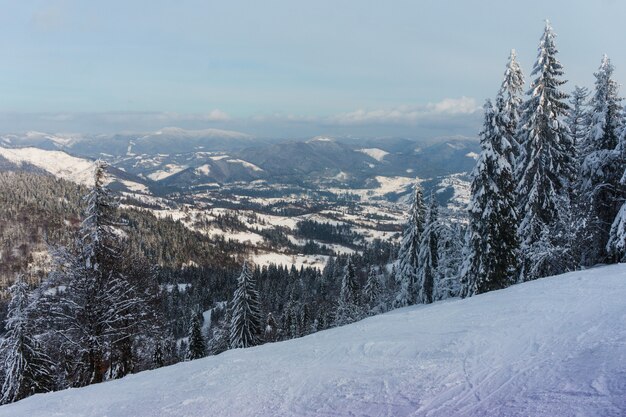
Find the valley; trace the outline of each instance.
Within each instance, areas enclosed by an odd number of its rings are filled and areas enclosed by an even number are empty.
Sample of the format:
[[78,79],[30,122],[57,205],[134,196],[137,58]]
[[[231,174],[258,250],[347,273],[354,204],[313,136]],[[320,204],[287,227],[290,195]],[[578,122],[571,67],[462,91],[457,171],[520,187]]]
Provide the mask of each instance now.
[[[353,253],[378,240],[390,244],[398,244],[413,186],[418,182],[427,194],[432,193],[452,218],[464,221],[464,209],[469,197],[468,169],[473,165],[477,143],[470,140],[442,140],[426,145],[407,140],[365,141],[344,140],[321,137],[308,140],[268,143],[232,133],[163,129],[156,133],[122,141],[118,152],[104,153],[86,146],[94,143],[94,138],[74,136],[62,139],[55,135],[29,133],[22,136],[6,135],[0,137],[0,165],[5,170],[29,171],[53,176],[84,186],[90,183],[94,159],[101,158],[110,164],[110,188],[118,192],[124,209],[143,211],[158,218],[179,222],[191,232],[198,232],[212,240],[233,241],[240,245],[254,262],[260,265],[279,264],[290,266],[323,268],[330,256]],[[41,252],[43,246],[32,251]],[[153,153],[137,153],[148,150]]]

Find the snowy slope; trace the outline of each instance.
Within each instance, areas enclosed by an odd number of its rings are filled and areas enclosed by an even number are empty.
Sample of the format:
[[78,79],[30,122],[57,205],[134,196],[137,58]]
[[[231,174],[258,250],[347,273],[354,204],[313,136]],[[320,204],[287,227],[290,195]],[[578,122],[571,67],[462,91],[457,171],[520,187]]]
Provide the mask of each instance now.
[[[4,158],[20,167],[26,163],[34,166],[52,175],[78,184],[91,186],[93,183],[94,162],[87,159],[76,157],[61,151],[45,150],[33,147],[17,148],[8,148],[0,147],[0,157]],[[111,182],[116,181],[130,191],[142,193],[149,193],[148,187],[144,184],[112,175],[109,179]]]
[[86,185],[93,183],[93,171],[94,167],[93,162],[80,158],[75,157],[61,151],[52,151],[44,150],[32,147],[9,149],[0,147],[0,155],[10,161],[19,165],[23,163],[28,163],[44,170],[55,176],[77,183]]
[[322,332],[300,339],[241,350],[140,374],[90,387],[40,395],[0,408],[0,417],[39,416],[443,416],[582,416],[614,417],[626,415],[626,263],[539,280],[464,300],[452,300],[428,306],[415,306],[370,318],[355,324]]
[[388,152],[378,148],[367,148],[365,149],[358,149],[357,151],[361,152],[380,162],[381,161],[383,161],[384,157],[390,153]]

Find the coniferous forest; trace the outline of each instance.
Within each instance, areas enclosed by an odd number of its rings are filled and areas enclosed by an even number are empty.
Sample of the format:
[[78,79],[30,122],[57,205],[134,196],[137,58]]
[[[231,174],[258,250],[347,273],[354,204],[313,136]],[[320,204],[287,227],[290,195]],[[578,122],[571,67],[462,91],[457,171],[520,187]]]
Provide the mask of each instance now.
[[[22,253],[2,253],[1,276],[10,276],[3,304],[4,323],[0,365],[0,403],[7,404],[37,393],[90,385],[135,373],[237,349],[296,338],[399,308],[457,297],[471,297],[527,281],[604,264],[626,262],[626,113],[610,57],[602,57],[590,88],[567,85],[567,70],[559,61],[556,33],[547,22],[528,79],[512,50],[495,97],[485,100],[479,152],[471,177],[471,200],[462,216],[441,208],[434,194],[427,195],[420,184],[414,184],[399,245],[377,238],[350,253],[331,256],[324,268],[252,264],[244,245],[193,232],[171,218],[160,219],[127,203],[107,186],[108,164],[97,160],[91,186],[80,186],[34,172],[0,172],[0,233],[8,248],[15,242],[26,242]],[[297,224],[303,237],[350,245],[354,240],[349,228],[307,221]],[[32,241],[45,246],[53,263],[31,268],[37,261],[26,248]],[[61,222],[60,212],[72,220]]]

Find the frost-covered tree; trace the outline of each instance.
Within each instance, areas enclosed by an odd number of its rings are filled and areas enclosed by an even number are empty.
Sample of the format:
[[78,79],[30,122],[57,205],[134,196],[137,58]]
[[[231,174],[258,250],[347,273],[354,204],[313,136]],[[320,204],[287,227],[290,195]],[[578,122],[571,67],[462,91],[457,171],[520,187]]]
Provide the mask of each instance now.
[[589,113],[587,107],[587,100],[589,93],[588,87],[575,86],[574,90],[571,95],[570,102],[570,109],[567,116],[566,121],[568,125],[572,139],[578,151],[578,156],[584,156],[584,145],[587,139],[590,122],[589,117]]
[[256,283],[251,272],[247,261],[244,261],[241,273],[237,281],[237,287],[234,293],[232,304],[232,315],[230,331],[230,342],[231,348],[245,348],[257,345],[261,343],[262,325],[260,309],[259,294],[256,288]]
[[266,324],[264,331],[264,340],[267,342],[274,342],[278,340],[280,330],[277,322],[274,317],[272,313],[270,312],[267,317]]
[[114,378],[132,372],[132,344],[134,337],[142,332],[143,326],[149,323],[148,317],[151,310],[145,297],[148,287],[139,290],[129,282],[127,266],[134,260],[123,256],[123,244],[117,230],[121,225],[117,219],[117,202],[106,186],[106,163],[97,160],[94,175],[94,185],[86,197],[87,207],[77,240],[71,250],[58,250],[55,255],[60,273],[66,277],[67,289],[63,293],[58,304],[54,305],[52,310],[62,334],[63,349],[72,352],[68,378],[71,385],[82,386],[103,381],[107,374]]
[[165,362],[163,347],[163,342],[159,339],[155,341],[153,353],[152,356],[152,363],[154,368],[159,368],[164,366]]
[[312,322],[311,311],[308,303],[303,303],[300,310],[299,321],[299,329],[298,336],[303,336],[311,332],[311,326]]
[[[572,188],[571,205],[573,234],[576,238],[572,245],[572,254],[577,263],[582,264],[587,264],[590,257],[593,239],[588,230],[588,218],[591,211],[591,202],[584,195],[581,191],[583,182],[583,178],[578,175]],[[575,86],[570,99],[570,108],[566,121],[576,148],[577,155],[576,162],[576,171],[580,175],[580,169],[586,153],[585,148],[589,130],[590,121],[587,100],[590,91],[585,87]]]
[[229,349],[230,345],[230,333],[231,319],[230,308],[225,308],[224,317],[215,324],[212,324],[211,330],[212,334],[207,343],[207,350],[209,355],[216,355]]
[[376,268],[370,266],[367,278],[366,283],[363,289],[363,296],[364,300],[370,311],[375,311],[379,306],[381,302],[382,290],[382,285],[379,274]]
[[449,220],[440,222],[439,235],[438,262],[437,280],[435,283],[434,300],[439,300],[460,296],[460,270],[463,260],[464,238],[464,228],[460,222]]
[[45,352],[36,336],[31,315],[33,302],[30,298],[28,285],[19,277],[9,291],[12,297],[8,307],[6,326],[7,331],[0,345],[2,354],[2,370],[5,377],[0,394],[0,403],[4,404],[16,401],[36,393],[46,392],[54,389],[54,364]]
[[624,169],[622,177],[620,181],[620,193],[617,198],[621,199],[622,205],[611,226],[606,250],[609,255],[611,261],[620,262],[626,262],[626,128],[624,128],[621,135],[619,145],[615,151],[617,160]]
[[501,151],[511,146],[502,133],[491,102],[487,100],[484,109],[484,126],[480,134],[481,140],[481,153],[472,174],[471,197],[468,209],[469,213],[469,222],[466,239],[465,260],[461,271],[462,293],[464,297],[504,288],[514,283],[517,277],[518,240],[515,232],[517,225],[515,187],[511,165]]
[[559,88],[567,81],[562,80],[563,69],[556,57],[558,51],[555,44],[555,33],[548,21],[540,41],[537,60],[531,75],[536,76],[531,85],[527,100],[524,104],[518,137],[523,150],[516,168],[518,204],[518,211],[520,215],[519,234],[523,257],[522,276],[524,281],[563,272],[572,268],[572,259],[570,251],[571,233],[570,193],[575,174],[576,150],[567,126],[563,120],[569,109],[565,100],[569,96]]
[[515,167],[516,161],[519,157],[521,151],[520,146],[516,138],[520,116],[521,107],[523,102],[522,96],[523,94],[524,76],[516,56],[516,51],[512,49],[510,55],[506,68],[502,84],[495,101],[496,115],[499,119],[499,123],[501,127],[501,133],[508,142],[511,145],[505,149],[506,152],[505,156],[513,168]]
[[355,267],[352,257],[350,256],[347,261],[342,278],[340,294],[337,309],[335,316],[335,325],[342,325],[357,321],[361,316],[362,312],[359,306],[359,291]]
[[408,219],[405,226],[398,255],[397,266],[395,276],[397,288],[397,292],[394,304],[397,307],[407,306],[415,303],[418,291],[417,284],[418,261],[419,247],[422,233],[424,229],[425,217],[426,210],[420,186],[416,184]]
[[607,252],[618,262],[626,262],[626,201],[622,206],[612,225],[607,246]]
[[429,208],[427,213],[425,227],[420,242],[418,257],[418,285],[419,289],[418,298],[418,303],[432,303],[434,299],[434,291],[436,283],[438,280],[438,274],[439,224],[437,203],[434,197],[431,195]]
[[617,151],[621,129],[624,125],[622,110],[620,103],[622,99],[618,95],[618,84],[613,78],[614,68],[606,54],[602,60],[599,70],[594,74],[596,79],[594,93],[590,103],[590,125],[582,149],[584,153],[580,176],[581,187],[580,192],[582,203],[586,210],[584,235],[589,236],[587,255],[584,261],[587,265],[607,261],[606,245],[608,241],[612,223],[620,209],[622,202],[620,198],[621,188],[620,180],[623,172],[623,166]]
[[296,300],[294,292],[292,288],[287,302],[283,310],[283,327],[285,334],[288,338],[294,338],[298,336],[299,330],[298,326],[299,324],[298,316],[299,306],[298,301]]
[[194,313],[190,324],[188,340],[188,347],[187,360],[193,360],[201,358],[206,355],[206,346],[204,338],[202,334],[202,327],[200,319],[198,313]]

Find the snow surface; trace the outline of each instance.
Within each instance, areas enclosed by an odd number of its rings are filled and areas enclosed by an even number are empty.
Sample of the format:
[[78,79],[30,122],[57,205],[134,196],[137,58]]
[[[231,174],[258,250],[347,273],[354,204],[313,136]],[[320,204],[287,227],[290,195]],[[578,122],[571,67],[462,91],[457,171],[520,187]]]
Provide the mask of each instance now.
[[300,339],[226,352],[220,355],[180,364],[84,388],[38,395],[0,408],[0,417],[87,416],[93,417],[152,416],[455,416],[477,416],[616,417],[626,414],[626,263],[546,278],[463,300],[455,299],[426,306],[413,306],[370,318],[354,324],[317,333]]
[[183,141],[192,138],[221,138],[244,139],[249,139],[250,135],[241,132],[211,128],[198,130],[187,130],[176,127],[166,127],[157,131],[145,134],[141,139],[152,139],[153,137],[166,136],[171,139]]
[[325,255],[310,255],[298,254],[296,255],[272,252],[262,253],[252,254],[251,257],[254,263],[259,266],[272,264],[279,265],[283,265],[289,267],[293,265],[298,269],[302,267],[312,267],[320,269],[324,268],[327,262],[329,257]]
[[471,193],[471,183],[468,181],[461,178],[466,174],[464,173],[457,173],[445,177],[439,182],[438,186],[443,188],[437,189],[437,193],[444,192],[449,187],[453,187],[453,196],[449,201],[447,207],[453,210],[466,210],[468,204],[469,204]]
[[[53,151],[30,147],[10,149],[0,147],[0,156],[20,166],[25,163],[35,166],[45,171],[54,176],[79,184],[91,186],[93,182],[94,162],[85,159],[72,156],[62,151]],[[118,180],[131,191],[145,193],[149,193],[149,189],[143,184],[127,180]]]
[[228,159],[226,162],[234,164],[239,164],[250,170],[259,172],[263,171],[263,169],[247,161],[246,161],[239,159]]
[[362,149],[359,149],[358,151],[365,154],[378,161],[383,161],[384,157],[389,154],[388,152],[378,148],[366,148]]
[[196,173],[204,175],[209,175],[210,173],[210,167],[208,164],[204,164],[204,165],[197,167],[195,170]]
[[313,138],[306,142],[334,142],[336,141],[332,138],[320,136]]
[[188,167],[184,165],[166,164],[163,169],[150,173],[147,177],[155,181],[159,181],[177,173],[182,171]]
[[328,190],[336,194],[340,194],[348,192],[359,196],[364,203],[373,200],[379,200],[384,199],[384,196],[390,193],[404,193],[416,183],[422,181],[418,178],[413,178],[397,176],[376,176],[375,178],[379,186],[375,188],[361,188],[357,189],[353,188],[328,188]]
[[87,185],[93,183],[93,174],[94,166],[93,162],[80,158],[74,157],[62,151],[49,151],[31,147],[10,149],[0,147],[0,156],[16,164],[20,165],[24,163],[28,163],[42,169],[55,176],[77,183]]

